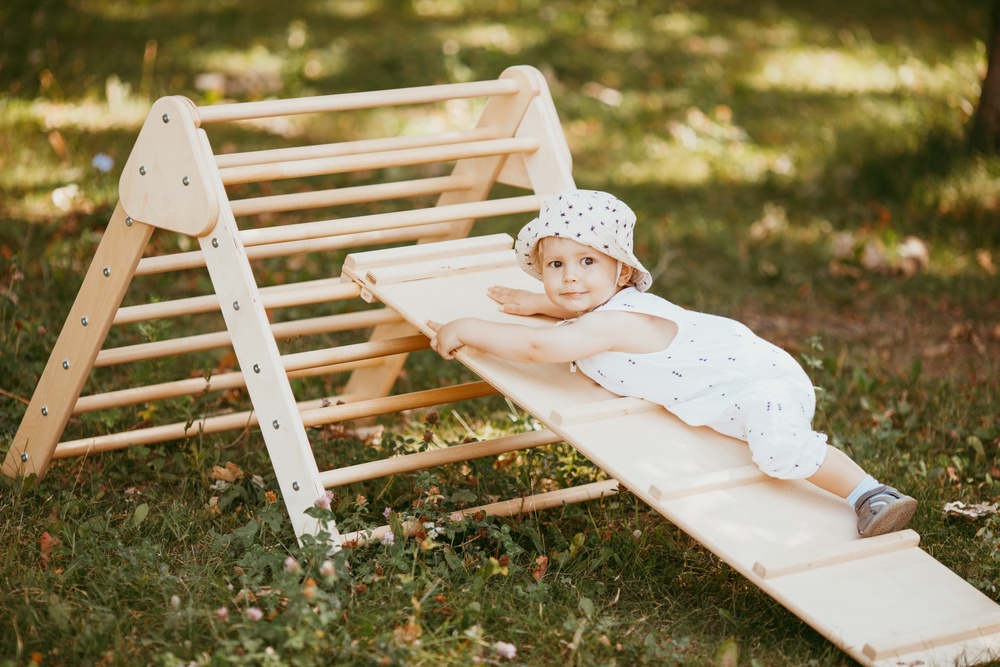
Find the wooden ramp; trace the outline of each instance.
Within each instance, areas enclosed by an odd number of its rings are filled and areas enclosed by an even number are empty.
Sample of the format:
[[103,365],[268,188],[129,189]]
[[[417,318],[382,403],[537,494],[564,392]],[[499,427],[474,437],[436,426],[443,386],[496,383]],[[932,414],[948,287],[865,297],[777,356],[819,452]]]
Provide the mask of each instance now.
[[[854,514],[841,500],[804,481],[781,481],[766,477],[751,461],[747,446],[705,428],[692,430],[657,405],[642,400],[614,396],[565,364],[524,364],[505,361],[487,354],[459,353],[458,359],[625,486],[862,664],[880,666],[978,664],[1000,655],[1000,607],[918,547],[919,536],[912,530],[866,539],[857,537]],[[540,284],[517,268],[509,236],[501,235],[349,255],[343,274],[359,283],[367,297],[379,300],[429,336],[428,320],[444,322],[463,316],[522,322],[528,319],[502,314],[486,295],[487,286],[498,284],[540,291]]]

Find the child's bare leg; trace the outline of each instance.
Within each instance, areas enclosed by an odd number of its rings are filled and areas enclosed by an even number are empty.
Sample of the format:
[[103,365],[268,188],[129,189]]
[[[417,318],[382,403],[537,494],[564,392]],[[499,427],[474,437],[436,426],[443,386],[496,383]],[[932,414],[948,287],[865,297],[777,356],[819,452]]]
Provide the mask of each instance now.
[[866,477],[865,471],[855,462],[842,451],[830,445],[827,445],[827,452],[824,462],[816,472],[806,479],[811,483],[842,498],[846,498]]

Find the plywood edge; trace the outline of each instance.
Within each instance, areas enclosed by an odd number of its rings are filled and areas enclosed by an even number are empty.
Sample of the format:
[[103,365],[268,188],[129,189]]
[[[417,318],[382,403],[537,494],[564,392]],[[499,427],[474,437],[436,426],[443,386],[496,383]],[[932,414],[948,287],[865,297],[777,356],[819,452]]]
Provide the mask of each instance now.
[[379,268],[395,266],[402,264],[469,256],[474,254],[498,252],[512,248],[513,240],[508,234],[495,234],[485,236],[464,238],[431,243],[397,247],[350,254],[345,260],[343,267],[344,273],[357,276]]
[[649,494],[658,501],[666,501],[704,493],[768,481],[774,479],[768,476],[755,465],[748,465],[741,467],[707,473],[696,477],[667,483],[662,485],[655,484],[650,486]]
[[512,248],[494,252],[478,253],[462,256],[449,256],[418,262],[370,269],[364,272],[364,281],[372,285],[383,285],[417,281],[429,278],[437,278],[457,273],[498,268],[515,265],[516,259]]
[[808,570],[893,552],[903,549],[918,547],[920,539],[920,535],[911,529],[869,538],[861,538],[824,549],[772,561],[757,561],[752,568],[754,573],[764,579],[775,578]]
[[605,419],[658,410],[663,408],[657,404],[640,398],[630,397],[617,397],[602,401],[583,404],[551,411],[550,419],[556,426],[570,426]]
[[[931,648],[940,648],[944,646],[974,639],[1000,634],[1000,612],[996,612],[983,617],[966,619],[953,623],[940,625],[926,630],[869,642],[862,648],[862,655],[874,661],[894,656],[901,656],[919,651],[925,651]],[[919,586],[919,581],[913,583]]]

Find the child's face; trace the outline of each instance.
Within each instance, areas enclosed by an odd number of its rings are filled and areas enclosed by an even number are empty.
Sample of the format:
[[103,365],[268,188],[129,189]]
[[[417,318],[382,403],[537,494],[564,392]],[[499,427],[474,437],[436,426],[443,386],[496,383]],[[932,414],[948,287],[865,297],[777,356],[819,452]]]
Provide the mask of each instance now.
[[585,313],[603,304],[627,283],[632,267],[623,266],[619,272],[617,260],[592,248],[563,237],[546,237],[539,242],[539,256],[541,260],[543,287],[550,301],[563,308],[574,312]]

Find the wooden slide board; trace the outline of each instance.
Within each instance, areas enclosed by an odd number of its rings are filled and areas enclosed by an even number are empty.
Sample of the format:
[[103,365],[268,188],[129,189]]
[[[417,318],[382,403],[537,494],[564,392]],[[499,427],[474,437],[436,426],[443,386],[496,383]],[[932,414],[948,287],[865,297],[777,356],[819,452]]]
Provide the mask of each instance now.
[[[980,664],[1000,656],[1000,606],[918,547],[919,537],[912,529],[864,540],[857,535],[855,514],[844,502],[804,481],[782,481],[766,477],[753,465],[746,444],[706,429],[688,427],[660,407],[638,399],[617,397],[563,364],[526,364],[505,361],[484,353],[458,353],[459,360],[580,451],[586,457],[859,662],[876,666]],[[503,314],[486,295],[487,286],[498,284],[540,291],[540,284],[517,267],[508,235],[496,235],[349,255],[344,266],[344,279],[359,282],[364,293],[388,306],[429,336],[428,320],[443,322],[465,316],[522,323],[529,319]]]

